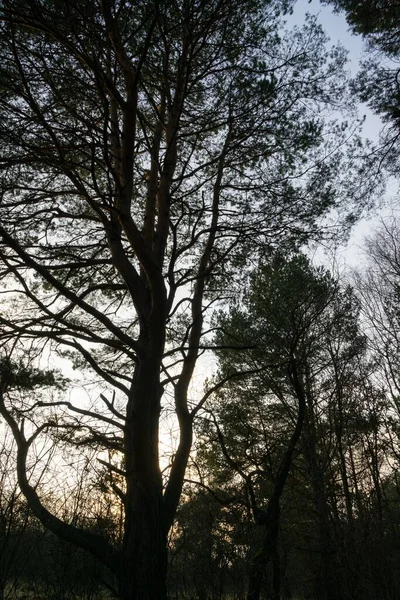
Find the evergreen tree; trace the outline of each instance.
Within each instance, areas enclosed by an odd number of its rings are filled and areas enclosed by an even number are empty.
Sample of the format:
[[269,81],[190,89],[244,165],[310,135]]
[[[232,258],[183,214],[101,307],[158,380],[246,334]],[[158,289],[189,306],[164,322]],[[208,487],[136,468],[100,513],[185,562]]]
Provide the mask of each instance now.
[[[207,394],[194,406],[187,397],[197,359],[206,344],[203,326],[212,303],[223,296],[232,278],[260,251],[273,244],[296,246],[324,231],[322,217],[335,208],[348,226],[364,204],[350,191],[351,202],[342,194],[344,141],[348,138],[347,124],[324,121],[324,115],[349,104],[344,72],[345,57],[341,49],[324,50],[325,36],[313,20],[290,33],[279,33],[280,15],[290,4],[282,0],[224,0],[161,2],[26,0],[3,0],[0,20],[1,154],[0,253],[4,308],[0,319],[2,348],[6,357],[24,355],[54,364],[60,356],[81,371],[97,397],[72,402],[70,395],[36,401],[26,392],[19,406],[9,378],[3,376],[1,410],[18,443],[18,482],[34,514],[55,534],[91,552],[117,576],[121,600],[163,600],[166,596],[167,539],[178,505],[191,446],[193,421]],[[29,470],[33,441],[48,431],[62,448],[95,448],[109,473],[109,487],[123,505],[125,517],[121,544],[64,521],[47,506]],[[179,443],[167,478],[163,479],[159,461],[159,426],[171,394],[179,431]],[[23,410],[31,418],[29,431],[23,428]],[[348,163],[349,181],[358,179]]]

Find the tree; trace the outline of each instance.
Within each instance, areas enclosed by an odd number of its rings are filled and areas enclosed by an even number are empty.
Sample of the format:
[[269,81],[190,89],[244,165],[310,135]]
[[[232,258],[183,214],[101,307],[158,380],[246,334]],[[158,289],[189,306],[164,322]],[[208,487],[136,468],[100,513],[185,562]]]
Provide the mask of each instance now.
[[[213,424],[223,456],[233,473],[241,477],[255,523],[263,526],[264,532],[253,553],[249,570],[248,600],[256,600],[260,598],[265,570],[272,560],[273,566],[273,598],[280,598],[281,579],[278,541],[282,497],[301,435],[306,414],[306,391],[304,385],[304,357],[313,353],[312,328],[315,336],[315,323],[330,301],[332,290],[329,279],[323,273],[315,274],[304,255],[286,259],[278,255],[258,270],[252,277],[249,290],[239,305],[232,307],[230,314],[220,314],[217,325],[219,331],[217,344],[226,349],[219,352],[220,368],[224,377],[233,369],[236,375],[225,393],[221,393],[213,411]],[[240,352],[241,345],[248,348],[247,352]],[[210,452],[207,444],[203,454]],[[242,384],[236,380],[244,377]],[[236,345],[236,351],[232,356],[232,350]],[[274,430],[280,431],[277,437]]]
[[[219,470],[210,480],[219,493],[233,493],[241,480],[241,496],[251,509],[255,523],[262,526],[263,534],[256,537],[249,568],[249,600],[260,599],[263,578],[268,566],[272,562],[272,598],[280,599],[281,581],[281,561],[278,541],[282,518],[286,518],[286,488],[289,475],[301,467],[303,478],[298,475],[294,493],[292,483],[290,495],[306,489],[314,511],[308,518],[314,523],[308,534],[314,572],[313,593],[322,599],[345,598],[354,581],[338,577],[336,556],[342,549],[340,539],[334,529],[340,529],[342,517],[335,522],[332,506],[342,504],[338,511],[343,514],[343,504],[349,522],[352,518],[352,503],[347,462],[349,434],[354,413],[363,411],[365,402],[355,392],[367,371],[358,374],[367,347],[358,326],[359,304],[352,288],[341,289],[337,281],[322,269],[314,269],[305,256],[284,257],[278,255],[260,266],[251,277],[248,289],[228,314],[222,311],[217,318],[220,377],[233,375],[210,406],[211,414],[199,427],[200,447],[197,459]],[[338,493],[337,480],[341,480],[341,489]],[[341,500],[334,499],[339,493]]]
[[171,597],[182,598],[207,598],[211,600],[231,597],[244,598],[246,587],[246,565],[243,552],[243,544],[247,544],[247,520],[243,513],[242,503],[231,498],[226,494],[212,496],[207,489],[188,483],[185,487],[184,500],[179,507],[171,543],[170,591]]
[[345,11],[347,20],[354,32],[368,37],[371,44],[378,46],[387,53],[396,53],[400,50],[398,31],[398,26],[400,15],[400,4],[395,0],[363,0],[356,3],[349,0],[329,0],[335,9]]
[[398,165],[400,130],[400,36],[399,32],[400,14],[400,3],[395,0],[364,0],[357,2],[350,0],[323,0],[323,4],[331,4],[336,11],[345,11],[346,19],[354,33],[362,35],[366,41],[370,56],[362,62],[361,69],[355,84],[355,88],[361,100],[369,104],[374,111],[378,113],[387,124],[382,136],[383,153],[379,157],[380,162],[384,161],[387,168],[393,173],[398,174]]
[[[0,596],[2,600],[6,597],[6,585],[12,581],[14,586],[20,578],[21,557],[25,531],[28,526],[30,515],[17,484],[13,466],[14,458],[14,442],[8,438],[10,434],[6,431],[4,435],[0,452]],[[24,548],[26,557],[26,548]]]
[[[340,50],[324,51],[324,35],[312,20],[300,31],[278,35],[279,15],[288,2],[210,0],[205,3],[186,0],[170,3],[116,1],[4,0],[1,9],[1,196],[1,273],[5,304],[0,320],[3,352],[18,371],[4,370],[1,386],[1,415],[12,430],[18,446],[18,482],[34,514],[55,534],[91,552],[117,576],[121,600],[166,598],[167,537],[177,509],[190,450],[194,417],[208,396],[200,397],[196,406],[187,397],[197,359],[207,345],[205,333],[209,308],[222,296],[239,265],[243,269],[250,255],[272,244],[297,245],[321,231],[321,217],[339,207],[345,223],[352,222],[356,208],[339,198],[331,181],[340,170],[347,125],[323,122],[323,113],[348,103],[343,73],[344,57]],[[109,473],[109,488],[124,505],[124,533],[120,545],[66,522],[50,511],[28,472],[30,449],[46,434],[64,448],[95,448]],[[92,391],[90,398],[34,396],[26,386],[22,404],[14,403],[13,386],[29,365],[55,364],[59,358],[76,367]],[[158,453],[160,414],[169,409],[167,392],[173,395],[173,407],[179,426],[179,441],[164,488]]]
[[365,320],[368,324],[367,330],[371,348],[380,365],[383,378],[382,385],[388,388],[394,406],[398,414],[400,408],[398,402],[400,387],[399,371],[400,333],[399,295],[400,275],[399,246],[399,229],[396,219],[392,219],[382,223],[373,236],[367,240],[366,249],[367,264],[364,273],[355,272],[355,279],[357,288],[361,301]]
[[392,218],[381,222],[380,226],[366,242],[366,267],[364,272],[355,273],[355,279],[362,306],[371,352],[379,368],[375,377],[384,391],[388,408],[385,423],[385,444],[382,451],[382,441],[370,440],[369,451],[376,459],[370,463],[375,466],[372,475],[377,490],[376,499],[381,524],[384,501],[382,490],[385,478],[380,475],[379,464],[388,460],[393,471],[397,472],[399,455],[400,373],[399,368],[400,330],[399,294],[400,286],[399,237],[399,225],[394,215]]

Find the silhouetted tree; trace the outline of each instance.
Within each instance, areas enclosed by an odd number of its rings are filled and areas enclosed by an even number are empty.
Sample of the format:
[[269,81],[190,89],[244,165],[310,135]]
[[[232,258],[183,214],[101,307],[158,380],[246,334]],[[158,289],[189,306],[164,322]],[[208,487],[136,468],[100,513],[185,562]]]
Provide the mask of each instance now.
[[[119,1],[4,0],[1,5],[0,46],[1,181],[0,226],[1,278],[6,300],[0,320],[2,346],[6,357],[36,356],[36,365],[67,358],[94,385],[93,398],[86,401],[75,396],[36,399],[25,390],[22,406],[14,401],[12,378],[22,373],[2,373],[0,413],[13,432],[17,445],[18,483],[34,514],[56,535],[87,550],[112,571],[119,581],[119,596],[124,600],[166,598],[167,539],[178,505],[192,441],[192,422],[207,395],[194,404],[187,396],[198,357],[207,346],[204,323],[212,303],[225,295],[230,281],[262,247],[296,245],[324,232],[322,217],[335,208],[348,226],[363,206],[364,195],[342,195],[345,147],[349,134],[345,123],[324,122],[323,115],[349,103],[344,73],[344,55],[340,49],[324,50],[325,36],[312,19],[303,30],[279,34],[279,15],[291,2],[277,1],[180,0],[172,3]],[[30,455],[37,439],[48,432],[64,450],[88,446],[97,451],[108,469],[109,486],[124,505],[123,539],[120,544],[61,519],[47,505],[29,474]],[[168,475],[163,479],[159,462],[159,426],[162,410],[169,410],[166,391],[173,396],[173,408],[179,427],[179,440]],[[349,181],[361,181],[358,166],[346,163]]]

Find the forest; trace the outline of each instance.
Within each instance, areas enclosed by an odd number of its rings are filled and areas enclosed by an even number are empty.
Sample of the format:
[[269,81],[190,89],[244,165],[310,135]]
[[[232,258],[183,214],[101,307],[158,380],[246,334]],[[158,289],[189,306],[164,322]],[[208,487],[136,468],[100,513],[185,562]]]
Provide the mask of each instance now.
[[[299,0],[1,0],[0,11],[0,600],[394,600],[400,598],[400,219],[398,213],[400,138],[400,4],[394,0],[313,0],[314,12],[296,21]],[[359,66],[343,45],[332,42],[320,24],[315,5],[340,17],[364,48]],[[369,227],[356,268],[343,268],[336,249],[345,247],[355,227],[372,214],[385,214]],[[371,114],[381,123],[379,137],[367,131]]]

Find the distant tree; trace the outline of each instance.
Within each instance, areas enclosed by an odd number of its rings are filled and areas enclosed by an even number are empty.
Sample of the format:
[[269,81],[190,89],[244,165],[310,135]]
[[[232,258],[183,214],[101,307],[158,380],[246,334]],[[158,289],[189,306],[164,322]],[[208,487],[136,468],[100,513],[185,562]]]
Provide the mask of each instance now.
[[170,571],[170,589],[171,597],[182,598],[207,598],[211,600],[230,597],[245,597],[247,571],[243,548],[247,546],[248,536],[247,520],[243,512],[243,506],[240,500],[223,493],[212,496],[204,487],[186,484],[184,500],[178,510],[170,547],[171,564]]
[[382,438],[382,402],[379,411],[371,411],[371,417],[381,424],[381,430],[367,440],[366,450],[370,457],[370,474],[375,492],[372,497],[378,519],[375,529],[377,533],[376,537],[382,544],[388,533],[384,522],[387,505],[385,498],[385,487],[392,479],[396,480],[400,456],[400,330],[400,267],[399,224],[395,216],[382,222],[375,232],[367,241],[365,251],[366,264],[363,271],[355,274],[357,290],[361,301],[366,332],[372,353],[378,366],[375,378],[385,392],[386,416],[383,423],[385,430]]
[[6,598],[6,587],[16,586],[21,577],[21,556],[23,550],[26,556],[30,551],[25,546],[24,534],[29,524],[31,516],[17,483],[14,465],[15,459],[15,444],[9,433],[3,431],[3,437],[0,452],[0,599]]
[[[34,514],[55,534],[90,552],[117,576],[121,600],[163,600],[166,596],[167,539],[178,505],[191,446],[193,420],[208,395],[193,402],[187,394],[198,358],[207,347],[208,316],[213,303],[225,297],[231,282],[260,251],[272,245],[295,246],[324,233],[323,217],[335,210],[347,228],[361,211],[366,196],[353,189],[343,195],[345,180],[362,182],[357,164],[343,163],[349,131],[345,122],[324,122],[324,115],[350,106],[341,49],[324,50],[325,36],[313,20],[291,33],[280,32],[279,16],[291,2],[272,0],[146,2],[73,0],[3,0],[0,11],[0,116],[0,187],[0,273],[4,303],[0,321],[2,350],[19,368],[2,372],[0,414],[12,431],[17,444],[18,483]],[[37,439],[49,434],[64,452],[87,446],[97,452],[108,472],[107,493],[113,492],[124,507],[122,543],[62,519],[47,505],[28,466]],[[92,397],[77,397],[72,382],[66,395],[35,397],[26,385],[21,405],[12,392],[31,356],[35,367],[65,359],[79,371]],[[180,436],[170,469],[163,479],[159,461],[159,418],[171,409],[167,399],[171,398]]]
[[399,242],[400,236],[399,226],[396,219],[392,218],[382,222],[375,234],[368,239],[366,245],[366,263],[364,271],[355,273],[356,285],[361,300],[364,316],[368,324],[367,331],[371,347],[380,364],[383,377],[383,385],[388,386],[393,404],[396,408],[398,414],[400,414],[400,372],[399,368],[400,342],[400,252]]
[[[13,598],[29,589],[38,597],[48,594],[55,598],[68,598],[76,594],[90,598],[93,593],[97,593],[103,581],[108,584],[104,566],[79,548],[53,535],[37,522],[19,488],[15,469],[16,451],[15,441],[2,423],[3,438],[0,456],[0,583],[4,598]],[[47,372],[3,361],[0,365],[2,383],[7,382],[7,392],[13,399],[14,412],[25,435],[32,433],[27,439],[30,449],[28,476],[35,479],[35,488],[46,500],[47,507],[65,521],[78,527],[84,527],[96,535],[114,542],[118,534],[118,504],[113,495],[111,503],[106,504],[107,496],[99,490],[105,485],[97,467],[98,476],[93,480],[88,477],[91,452],[81,449],[73,455],[68,453],[69,468],[66,474],[67,479],[55,494],[48,484],[48,479],[59,480],[59,474],[50,468],[55,444],[49,433],[52,429],[51,417],[43,426],[40,439],[30,421],[29,411],[23,412],[26,406],[24,397],[27,393],[32,401],[39,389],[41,400],[45,399],[47,392],[60,384],[60,374],[56,385],[53,372]],[[58,466],[62,456],[58,456]]]

